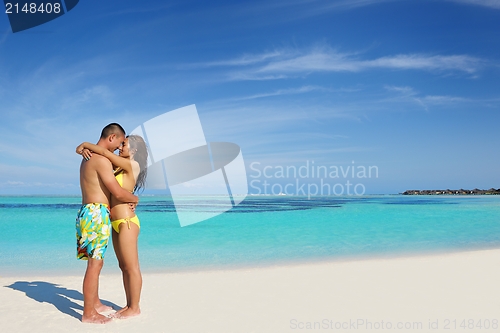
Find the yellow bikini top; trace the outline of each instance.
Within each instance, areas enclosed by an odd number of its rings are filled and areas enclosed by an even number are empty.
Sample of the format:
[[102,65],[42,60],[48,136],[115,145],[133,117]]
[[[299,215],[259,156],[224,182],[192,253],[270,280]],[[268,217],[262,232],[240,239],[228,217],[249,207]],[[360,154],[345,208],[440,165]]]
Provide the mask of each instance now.
[[119,171],[116,175],[115,173],[115,177],[120,186],[123,187],[123,170]]
[[[121,187],[123,187],[123,180],[124,170],[122,169],[119,169],[115,170],[115,178]],[[132,193],[133,193],[133,191],[129,191]]]

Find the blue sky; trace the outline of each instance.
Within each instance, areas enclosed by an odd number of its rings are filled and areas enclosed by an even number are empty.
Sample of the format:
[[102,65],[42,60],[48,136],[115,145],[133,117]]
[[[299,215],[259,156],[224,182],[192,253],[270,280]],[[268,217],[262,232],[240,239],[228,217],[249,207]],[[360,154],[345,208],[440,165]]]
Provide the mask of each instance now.
[[[11,32],[6,14],[0,16],[0,194],[78,194],[78,168],[80,160],[73,150],[80,141],[97,141],[101,128],[110,122],[119,122],[129,130],[157,115],[187,105],[196,104],[208,141],[226,141],[240,144],[247,166],[302,166],[308,162],[326,166],[378,166],[378,178],[355,180],[363,183],[367,193],[397,193],[409,189],[500,187],[500,158],[498,154],[498,126],[500,122],[500,0],[344,1],[299,0],[279,1],[122,1],[117,2],[81,1],[71,12],[46,24],[15,34]],[[291,179],[273,179],[272,182],[287,183]],[[250,181],[257,174],[248,167]]]

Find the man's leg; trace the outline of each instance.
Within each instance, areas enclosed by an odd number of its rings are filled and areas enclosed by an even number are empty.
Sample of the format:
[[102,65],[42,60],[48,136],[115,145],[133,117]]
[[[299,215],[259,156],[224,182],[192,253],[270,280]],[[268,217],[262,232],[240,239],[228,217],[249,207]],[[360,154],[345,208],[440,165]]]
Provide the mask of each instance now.
[[111,318],[106,317],[98,313],[95,307],[96,304],[100,303],[98,296],[98,291],[99,277],[101,270],[103,266],[103,260],[99,260],[90,258],[89,257],[86,271],[83,282],[84,309],[83,311],[82,322],[89,323],[96,323],[103,324],[111,321]]
[[94,306],[94,307],[98,313],[103,314],[101,313],[107,312],[114,311],[113,307],[104,305],[101,301],[99,297],[99,281],[98,279],[97,292],[96,302]]

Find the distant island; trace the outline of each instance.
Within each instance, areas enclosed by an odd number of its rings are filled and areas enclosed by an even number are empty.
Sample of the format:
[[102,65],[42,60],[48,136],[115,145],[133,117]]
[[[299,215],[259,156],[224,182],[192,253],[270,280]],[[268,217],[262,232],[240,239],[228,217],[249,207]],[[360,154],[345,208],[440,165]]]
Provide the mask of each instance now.
[[408,190],[400,194],[407,195],[500,195],[500,188],[496,189],[492,188],[488,190],[483,190],[475,188],[477,189],[469,190],[462,189],[458,190],[452,190],[448,189],[444,190]]

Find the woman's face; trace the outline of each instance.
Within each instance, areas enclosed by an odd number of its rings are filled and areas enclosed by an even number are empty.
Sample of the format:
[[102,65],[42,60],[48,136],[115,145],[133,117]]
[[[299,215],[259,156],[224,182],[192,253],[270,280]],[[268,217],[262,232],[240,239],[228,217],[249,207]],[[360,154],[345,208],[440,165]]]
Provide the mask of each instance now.
[[130,139],[126,138],[125,139],[120,147],[119,152],[119,156],[124,157],[130,157],[130,149],[129,140]]

